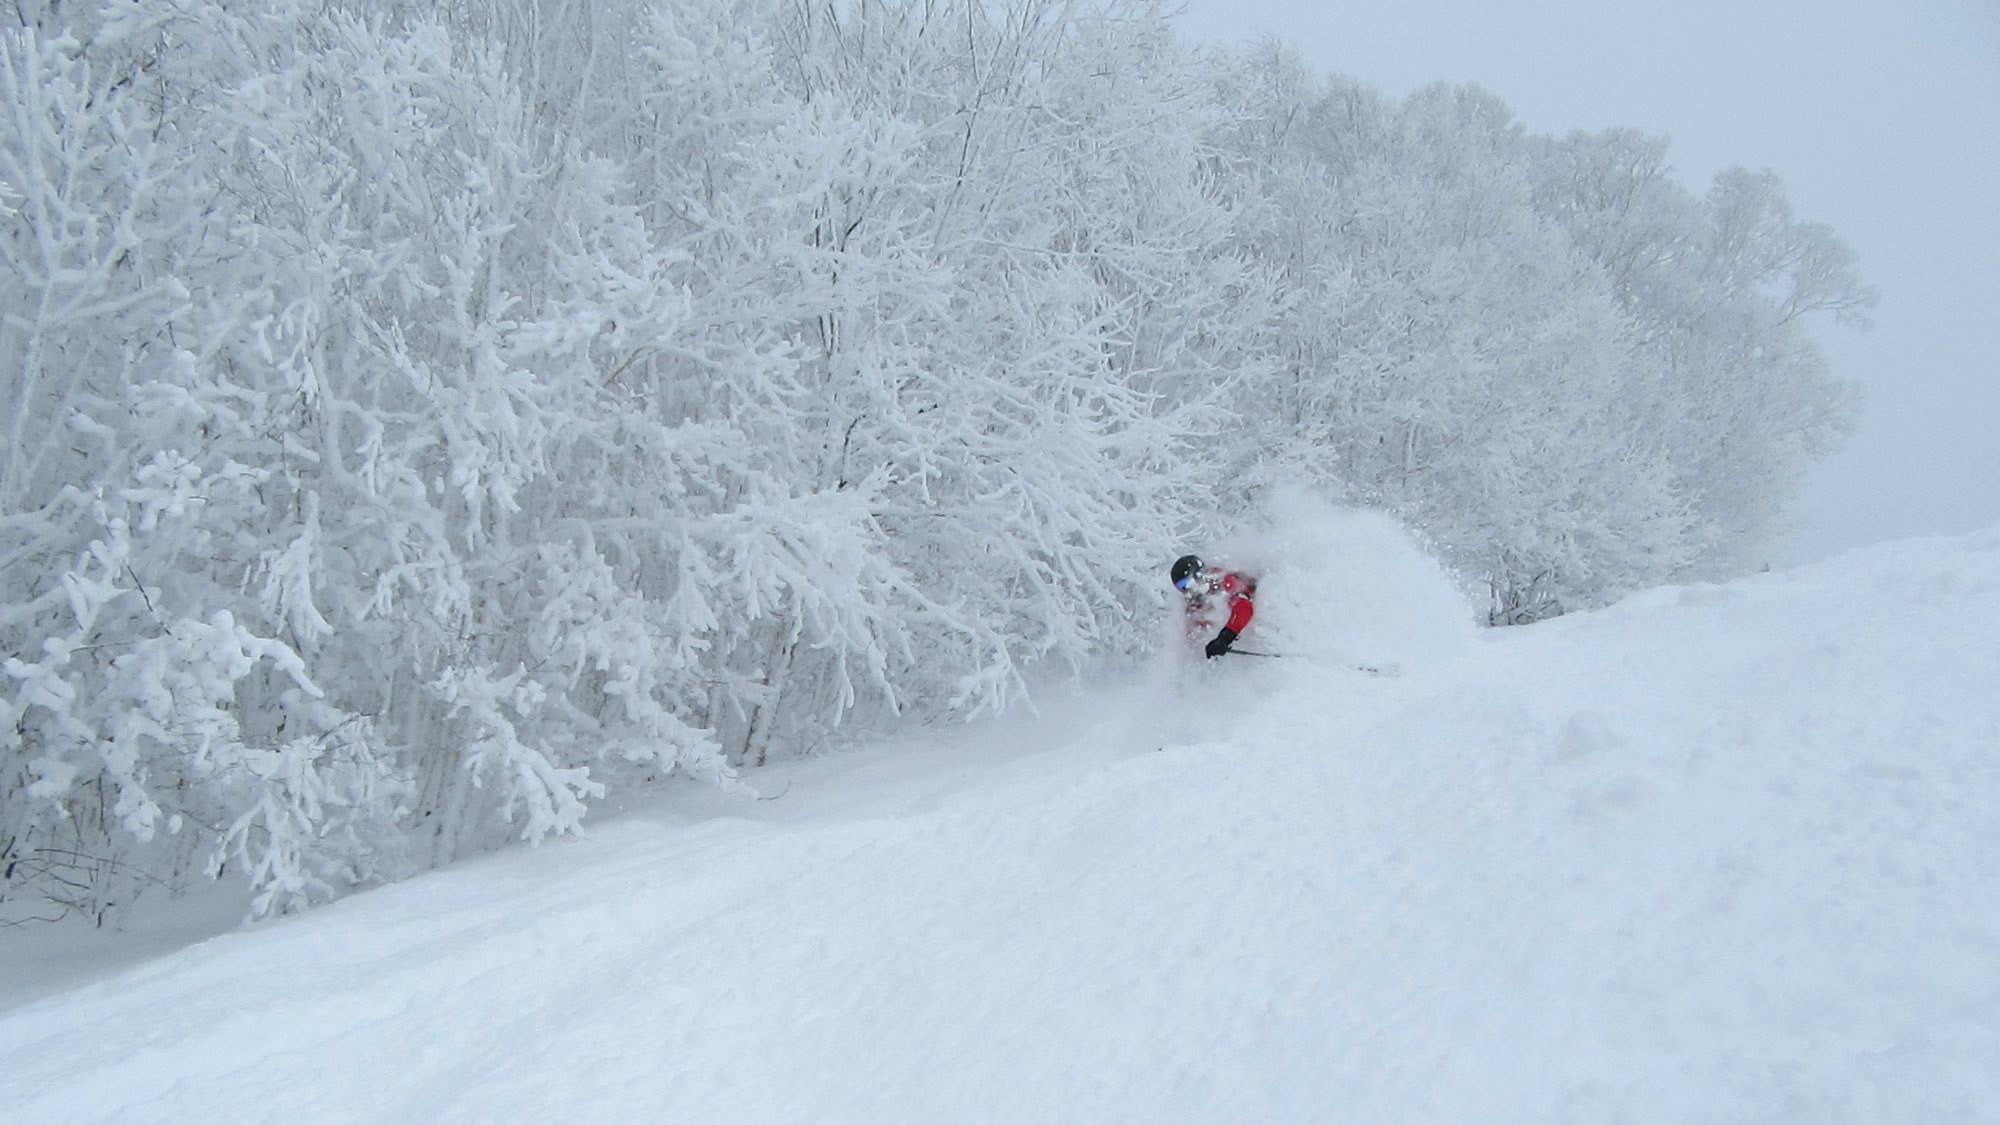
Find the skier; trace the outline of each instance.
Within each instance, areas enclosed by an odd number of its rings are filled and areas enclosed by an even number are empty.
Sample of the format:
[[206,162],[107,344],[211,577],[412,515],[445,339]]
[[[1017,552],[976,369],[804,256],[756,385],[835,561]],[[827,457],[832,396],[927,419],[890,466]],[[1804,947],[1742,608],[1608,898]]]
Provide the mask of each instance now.
[[1199,634],[1215,626],[1226,609],[1226,617],[1219,631],[1204,647],[1205,657],[1211,659],[1227,654],[1243,629],[1247,627],[1254,615],[1254,598],[1257,583],[1254,577],[1216,567],[1209,567],[1196,555],[1185,555],[1174,562],[1170,570],[1170,579],[1186,600],[1187,630],[1190,637],[1198,639]]

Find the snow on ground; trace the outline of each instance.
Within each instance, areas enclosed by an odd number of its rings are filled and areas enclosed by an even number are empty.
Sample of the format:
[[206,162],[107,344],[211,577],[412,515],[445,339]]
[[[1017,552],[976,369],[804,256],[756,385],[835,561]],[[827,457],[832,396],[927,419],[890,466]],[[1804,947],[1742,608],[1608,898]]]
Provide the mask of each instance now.
[[[587,841],[485,858],[273,924],[224,935],[0,1012],[0,1103],[10,1121],[1883,1121],[2000,1120],[2000,533],[1884,546],[1790,574],[1652,592],[1605,611],[1509,631],[1460,629],[1444,580],[1379,525],[1323,520],[1289,542],[1254,637],[1301,656],[1149,671],[1019,717],[768,771],[765,802],[704,792],[600,826]],[[1394,652],[1400,677],[1353,672],[1361,636]]]

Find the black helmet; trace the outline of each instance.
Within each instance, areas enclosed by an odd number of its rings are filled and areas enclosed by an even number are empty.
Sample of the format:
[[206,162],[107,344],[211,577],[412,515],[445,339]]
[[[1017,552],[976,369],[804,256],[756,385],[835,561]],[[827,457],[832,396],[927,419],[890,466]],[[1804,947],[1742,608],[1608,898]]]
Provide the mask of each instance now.
[[1185,590],[1190,579],[1203,568],[1203,561],[1197,556],[1191,554],[1180,557],[1173,563],[1170,572],[1171,579],[1176,588]]

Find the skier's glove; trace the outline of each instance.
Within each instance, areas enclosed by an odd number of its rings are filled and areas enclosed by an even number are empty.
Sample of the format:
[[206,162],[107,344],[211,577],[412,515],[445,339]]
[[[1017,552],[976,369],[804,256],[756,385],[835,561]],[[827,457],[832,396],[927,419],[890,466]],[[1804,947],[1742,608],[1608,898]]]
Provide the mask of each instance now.
[[1205,656],[1210,659],[1219,657],[1229,652],[1238,635],[1236,631],[1225,627],[1205,646]]

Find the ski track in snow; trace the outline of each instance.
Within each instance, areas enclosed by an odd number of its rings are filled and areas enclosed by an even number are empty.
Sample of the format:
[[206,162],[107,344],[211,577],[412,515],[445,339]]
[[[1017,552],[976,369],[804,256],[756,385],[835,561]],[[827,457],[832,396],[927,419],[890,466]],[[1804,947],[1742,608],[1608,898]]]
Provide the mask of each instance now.
[[[2000,529],[1977,536],[1889,545],[1789,574],[1659,591],[1533,628],[1476,633],[1373,623],[1405,675],[1378,679],[1307,658],[1172,670],[917,744],[781,767],[758,779],[778,802],[696,793],[596,828],[590,840],[482,858],[280,922],[228,934],[0,1013],[0,1104],[8,1121],[1884,1121],[2000,1119],[2000,759]],[[1376,594],[1405,609],[1431,579],[1402,565]]]

